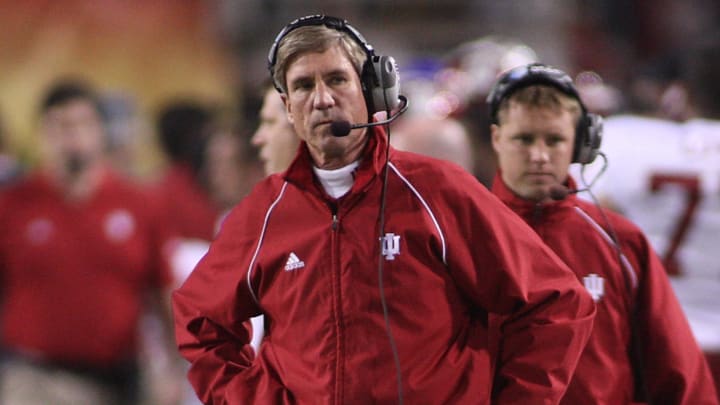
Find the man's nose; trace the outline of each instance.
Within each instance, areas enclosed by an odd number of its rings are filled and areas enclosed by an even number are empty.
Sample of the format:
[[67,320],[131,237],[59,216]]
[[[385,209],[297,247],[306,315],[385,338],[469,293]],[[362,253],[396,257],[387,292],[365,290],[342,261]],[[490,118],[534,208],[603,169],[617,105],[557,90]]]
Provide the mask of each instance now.
[[264,131],[262,129],[258,129],[253,135],[251,138],[251,143],[252,145],[257,147],[262,145],[265,141]]
[[530,147],[530,157],[531,161],[536,162],[547,162],[549,159],[549,152],[547,147],[541,142],[537,142]]
[[318,81],[315,87],[314,102],[314,107],[318,109],[326,109],[334,105],[334,100],[333,95],[330,88],[322,81]]

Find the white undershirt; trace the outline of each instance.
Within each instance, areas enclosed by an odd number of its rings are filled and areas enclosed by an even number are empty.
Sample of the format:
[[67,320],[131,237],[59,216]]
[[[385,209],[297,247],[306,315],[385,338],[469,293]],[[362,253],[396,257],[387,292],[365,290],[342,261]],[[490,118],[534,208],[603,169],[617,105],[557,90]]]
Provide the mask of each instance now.
[[327,194],[334,198],[338,198],[346,194],[352,186],[354,182],[354,178],[353,173],[359,164],[358,160],[348,165],[337,169],[329,170],[321,169],[313,166],[313,170]]

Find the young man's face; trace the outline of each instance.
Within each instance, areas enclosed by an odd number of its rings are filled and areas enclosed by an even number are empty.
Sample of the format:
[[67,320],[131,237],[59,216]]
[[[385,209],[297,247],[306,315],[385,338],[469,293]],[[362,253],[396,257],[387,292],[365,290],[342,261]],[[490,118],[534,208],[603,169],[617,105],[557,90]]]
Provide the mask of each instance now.
[[285,107],[280,96],[275,89],[269,89],[265,94],[260,115],[260,123],[251,140],[252,144],[260,149],[259,156],[264,165],[265,174],[268,175],[284,171],[292,161],[297,151],[299,140],[287,118]]
[[346,137],[336,137],[331,134],[330,122],[343,120],[351,123],[365,123],[368,119],[368,113],[359,77],[346,53],[339,46],[334,46],[323,52],[311,52],[300,55],[289,66],[286,73],[287,93],[283,97],[288,115],[298,137],[306,142],[317,167],[328,169],[338,168],[350,163],[359,157],[365,142],[366,128],[351,131]]
[[511,101],[505,111],[501,112],[500,125],[492,125],[492,139],[493,147],[497,154],[502,179],[508,187],[520,197],[536,201],[548,201],[550,186],[561,184],[566,180],[572,156],[575,133],[575,118],[571,112],[563,109],[543,108],[521,104]]

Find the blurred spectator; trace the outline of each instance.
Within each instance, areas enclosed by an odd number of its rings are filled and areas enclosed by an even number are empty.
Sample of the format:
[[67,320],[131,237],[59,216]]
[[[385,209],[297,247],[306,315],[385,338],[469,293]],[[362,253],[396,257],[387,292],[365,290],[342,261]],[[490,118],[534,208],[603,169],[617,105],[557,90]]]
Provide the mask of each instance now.
[[451,115],[462,120],[472,135],[473,154],[475,161],[473,174],[486,186],[490,186],[496,170],[496,157],[491,147],[487,107],[485,99],[499,74],[514,67],[537,61],[538,58],[534,50],[522,42],[512,38],[500,36],[486,36],[461,44],[446,55],[447,68],[437,74],[441,89],[458,105]]
[[284,104],[279,94],[270,81],[264,85],[263,101],[259,116],[260,120],[259,125],[251,140],[252,144],[259,149],[259,158],[264,164],[265,176],[285,171],[295,157],[300,142],[287,118]]
[[687,87],[690,107],[692,112],[690,117],[705,118],[720,121],[720,30],[712,34],[708,34],[701,42],[691,47],[681,72],[683,81]]
[[245,144],[241,141],[236,124],[220,118],[219,112],[197,101],[184,100],[168,103],[158,116],[157,125],[161,144],[169,161],[169,165],[162,178],[153,188],[153,192],[160,206],[166,227],[175,240],[172,257],[175,285],[181,284],[204,253],[218,230],[224,216],[246,193],[249,183]]
[[220,210],[213,201],[209,193],[207,181],[203,176],[204,153],[214,116],[209,108],[196,101],[182,100],[169,103],[161,109],[157,119],[157,130],[162,149],[168,160],[168,167],[155,189],[160,206],[170,231],[174,236],[185,239],[199,239],[207,241],[212,240]]
[[673,121],[682,122],[689,118],[690,112],[687,97],[687,90],[681,79],[683,52],[669,52],[662,57],[657,58],[640,67],[631,79],[627,93],[627,112],[634,114],[666,119]]
[[[221,213],[221,217],[243,198],[250,186],[248,154],[246,144],[243,142],[236,124],[219,124],[213,130],[204,149],[204,162],[203,175],[206,181],[209,194],[216,207]],[[216,222],[216,233],[218,227]]]
[[[225,215],[245,194],[249,185],[245,145],[238,133],[237,126],[214,117],[209,109],[202,109],[199,104],[194,104],[194,108],[188,108],[190,104],[186,104],[180,109],[178,104],[168,110],[176,113],[182,110],[189,114],[184,118],[177,117],[179,122],[184,123],[187,131],[194,127],[195,135],[189,136],[186,145],[192,151],[180,152],[173,149],[176,156],[184,156],[185,163],[176,163],[181,169],[174,172],[175,179],[184,178],[184,182],[176,181],[173,189],[158,189],[164,193],[165,208],[168,222],[181,223],[190,218],[198,218],[198,214],[206,213],[203,231],[212,228],[209,238],[205,233],[192,232],[192,226],[176,227],[186,232],[176,232],[172,252],[172,267],[175,285],[180,285],[190,274],[199,260],[204,256],[214,235],[218,232]],[[188,405],[199,403],[189,384],[186,381],[183,404]],[[198,199],[204,203],[193,205],[184,203],[185,213],[180,213],[177,207],[169,207],[179,199]],[[163,376],[156,372],[153,378],[162,380]],[[194,124],[189,123],[191,116],[198,120]],[[176,126],[165,121],[166,126],[171,127]],[[202,207],[205,211],[193,212]],[[165,119],[174,114],[165,114]],[[158,338],[149,335],[150,340]],[[186,218],[178,217],[185,214]],[[261,328],[262,322],[257,327]]]
[[469,172],[473,173],[474,162],[472,145],[469,134],[461,122],[453,118],[438,118],[410,116],[399,122],[390,139],[391,143],[398,149],[426,155],[456,163]]
[[588,111],[603,116],[608,116],[619,112],[624,107],[624,101],[622,95],[619,90],[604,81],[602,77],[597,73],[592,71],[583,71],[578,74],[574,80],[576,88],[584,103]]
[[426,155],[456,163],[474,175],[474,145],[466,127],[460,120],[450,117],[457,107],[456,98],[441,87],[438,78],[438,74],[443,68],[441,62],[428,58],[417,60],[403,70],[401,86],[402,92],[408,99],[412,107],[396,121],[389,136],[391,144],[398,149]]
[[[145,193],[109,168],[104,155],[104,133],[97,100],[91,88],[79,81],[62,81],[49,88],[40,108],[40,130],[43,149],[41,166],[27,178],[9,187],[0,197],[0,274],[2,289],[0,311],[3,357],[0,384],[0,403],[11,405],[58,404],[134,404],[139,401],[138,322],[148,302],[168,327],[170,317],[168,304],[170,277],[165,248],[167,240]],[[161,349],[171,353],[170,333]]]
[[133,96],[127,93],[115,91],[99,94],[99,102],[105,126],[107,158],[113,168],[131,177],[138,177],[141,173],[139,147],[138,142],[143,126],[139,117],[137,101]]

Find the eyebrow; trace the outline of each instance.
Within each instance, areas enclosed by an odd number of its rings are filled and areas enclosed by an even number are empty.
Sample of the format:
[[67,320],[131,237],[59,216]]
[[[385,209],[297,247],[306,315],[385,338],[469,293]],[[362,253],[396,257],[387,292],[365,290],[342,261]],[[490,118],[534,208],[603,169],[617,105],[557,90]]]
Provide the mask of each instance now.
[[[353,70],[350,72],[346,69],[337,68],[321,74],[323,78],[338,76],[350,76],[350,73],[355,71]],[[299,76],[290,81],[288,84],[289,88],[299,82],[307,80],[314,80],[313,75],[302,75],[304,76]]]

